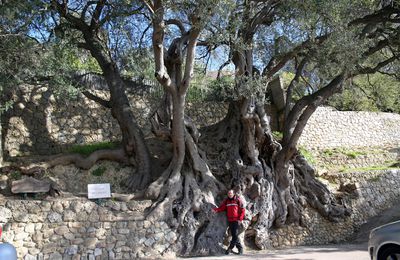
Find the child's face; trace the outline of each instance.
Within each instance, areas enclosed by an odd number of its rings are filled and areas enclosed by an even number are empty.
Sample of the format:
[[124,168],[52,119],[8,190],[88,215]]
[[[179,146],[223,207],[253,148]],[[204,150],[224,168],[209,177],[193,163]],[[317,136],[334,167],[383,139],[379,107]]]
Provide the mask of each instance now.
[[234,196],[234,192],[231,190],[228,191],[228,196],[229,198],[233,198]]

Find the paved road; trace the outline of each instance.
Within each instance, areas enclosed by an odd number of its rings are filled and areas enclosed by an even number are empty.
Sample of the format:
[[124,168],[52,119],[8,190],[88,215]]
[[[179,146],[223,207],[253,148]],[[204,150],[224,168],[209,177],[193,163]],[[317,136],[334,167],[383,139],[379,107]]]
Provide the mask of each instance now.
[[378,226],[400,219],[400,202],[392,207],[382,212],[377,216],[371,218],[368,222],[361,226],[359,232],[352,237],[353,244],[343,244],[319,246],[295,247],[297,248],[267,251],[248,251],[241,255],[216,256],[204,257],[182,258],[180,259],[207,260],[232,260],[257,259],[286,260],[370,260],[367,248],[367,241],[370,230]]
[[302,247],[262,252],[247,252],[242,255],[215,256],[205,257],[183,258],[180,259],[207,260],[234,260],[255,259],[288,260],[370,260],[367,250],[367,244],[363,243],[364,244],[353,244],[331,245],[322,246]]

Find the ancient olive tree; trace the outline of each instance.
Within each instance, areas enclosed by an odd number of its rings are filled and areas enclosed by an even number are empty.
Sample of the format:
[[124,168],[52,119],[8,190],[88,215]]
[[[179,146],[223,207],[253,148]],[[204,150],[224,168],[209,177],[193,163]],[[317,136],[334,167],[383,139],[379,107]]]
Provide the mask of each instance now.
[[[185,114],[185,99],[192,79],[196,52],[196,47],[204,27],[217,8],[221,8],[225,5],[223,1],[214,2],[208,1],[192,1],[172,2],[157,0],[152,2],[145,1],[152,17],[153,29],[152,39],[155,63],[155,76],[165,90],[163,104],[153,117],[153,125],[156,134],[170,137],[173,147],[173,155],[169,165],[159,178],[148,187],[145,194],[147,198],[157,199],[147,218],[161,218],[169,221],[176,226],[180,234],[180,238],[176,250],[181,254],[197,254],[206,251],[211,244],[215,245],[217,241],[212,241],[208,244],[199,244],[198,237],[207,226],[213,226],[214,239],[221,240],[225,226],[208,223],[211,208],[215,206],[214,199],[219,192],[225,190],[225,186],[213,176],[207,164],[204,153],[198,147],[199,132],[191,121]],[[179,29],[176,35],[167,34],[166,26],[175,26]]]
[[[111,2],[102,0],[96,1],[54,1],[49,3],[58,18],[57,26],[55,30],[61,32],[58,34],[68,37],[73,31],[76,46],[88,50],[97,62],[109,89],[110,96],[110,100],[105,100],[96,96],[92,93],[86,92],[86,96],[106,107],[110,109],[112,115],[117,121],[120,127],[122,134],[122,138],[123,150],[115,151],[98,151],[85,160],[77,160],[83,164],[92,163],[99,159],[114,159],[123,160],[126,156],[129,162],[135,165],[137,174],[133,174],[128,184],[133,189],[141,188],[145,186],[150,182],[151,178],[150,155],[144,139],[143,134],[136,121],[135,117],[132,112],[128,98],[125,92],[125,85],[121,75],[120,70],[111,52],[110,45],[111,44],[108,36],[110,27],[109,23],[119,17],[129,17],[139,13],[143,6],[133,3],[126,3],[122,1]],[[75,157],[70,157],[68,161],[75,161]],[[52,163],[61,163],[61,157],[58,161]]]
[[[226,26],[223,30],[231,33],[227,39],[230,49],[229,61],[235,65],[235,83],[232,87],[235,95],[224,120],[206,129],[202,141],[220,153],[226,170],[232,177],[232,187],[243,194],[249,202],[249,208],[247,234],[254,237],[256,245],[260,248],[268,247],[268,236],[270,227],[279,227],[292,223],[305,224],[304,209],[308,205],[314,208],[323,216],[332,221],[338,221],[351,213],[350,209],[315,178],[314,170],[298,152],[296,146],[309,118],[318,107],[334,94],[340,91],[344,82],[358,74],[372,73],[399,58],[398,39],[399,6],[395,4],[387,6],[369,6],[361,1],[350,6],[340,2],[320,2],[308,1],[301,3],[286,1],[237,1],[237,7],[226,23],[220,23]],[[287,88],[282,141],[278,143],[271,134],[269,123],[264,108],[263,98],[266,93],[262,91],[272,81],[275,74],[290,67],[295,75]],[[294,89],[299,85],[299,79],[304,79],[306,74],[320,78],[320,85],[315,87],[313,92],[296,100],[292,99]],[[388,51],[388,55],[373,63],[371,57],[379,51]],[[346,15],[351,11],[363,10],[356,14],[363,18],[355,19]],[[264,57],[257,60],[257,64],[264,64],[263,68],[257,69],[254,62],[261,51]],[[373,32],[365,33],[366,26],[376,28]],[[275,29],[275,35],[267,34]],[[314,88],[309,82],[307,88]],[[260,46],[269,49],[260,50]]]

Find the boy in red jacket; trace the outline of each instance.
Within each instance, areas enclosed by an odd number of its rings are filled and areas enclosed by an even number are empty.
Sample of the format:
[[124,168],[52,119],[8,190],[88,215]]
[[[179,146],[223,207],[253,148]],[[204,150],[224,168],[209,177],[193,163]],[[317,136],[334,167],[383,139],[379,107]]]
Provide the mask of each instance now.
[[243,220],[245,213],[245,209],[242,202],[238,196],[234,194],[234,190],[228,190],[228,198],[226,198],[218,208],[213,209],[214,212],[219,212],[226,211],[228,222],[229,229],[232,235],[232,239],[228,248],[225,252],[225,254],[229,254],[236,245],[239,254],[243,254],[243,249],[238,236],[238,232],[239,222]]

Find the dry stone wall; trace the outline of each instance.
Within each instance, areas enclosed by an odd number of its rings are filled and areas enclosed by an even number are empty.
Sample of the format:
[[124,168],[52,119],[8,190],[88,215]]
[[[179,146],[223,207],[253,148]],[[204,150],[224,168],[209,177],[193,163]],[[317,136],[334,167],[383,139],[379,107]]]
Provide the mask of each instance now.
[[[179,238],[174,228],[163,222],[151,222],[143,219],[142,213],[146,207],[150,206],[151,201],[141,201],[119,202],[108,200],[98,204],[83,198],[72,197],[51,199],[42,201],[29,199],[28,200],[0,198],[0,225],[4,226],[4,231],[1,242],[9,242],[16,246],[19,258],[27,260],[56,259],[75,259],[79,260],[102,259],[171,258],[175,256],[173,249]],[[369,218],[397,203],[400,195],[400,170],[389,170],[366,173],[338,174],[330,176],[329,182],[351,184],[354,189],[342,196],[347,205],[353,209],[353,214],[343,222],[333,223],[323,218],[311,208],[306,209],[305,227],[294,225],[271,231],[270,235],[260,239],[268,239],[273,247],[335,243],[348,239]]]
[[[109,110],[90,100],[81,95],[71,99],[63,97],[55,97],[47,87],[22,86],[13,97],[15,104],[12,109],[2,115],[2,128],[4,155],[17,156],[33,154],[35,155],[52,154],[66,151],[75,144],[116,141],[120,140],[120,130],[116,121],[111,115]],[[310,119],[299,142],[301,146],[313,149],[322,149],[340,147],[393,146],[400,145],[400,114],[364,112],[348,112],[336,111],[331,108],[319,107]],[[226,114],[228,107],[227,103],[209,102],[201,103],[187,103],[187,113],[199,127],[215,123],[222,119]],[[129,93],[134,114],[146,137],[151,135],[149,118],[159,103],[159,97],[146,94]],[[106,91],[95,91],[96,95],[108,99]],[[272,123],[277,120],[271,119]]]
[[[73,98],[57,97],[46,87],[21,86],[18,92],[14,94],[13,99],[15,103],[12,109],[8,110],[2,117],[4,148],[4,154],[9,156],[40,155],[52,154],[67,151],[72,145],[79,144],[116,141],[120,140],[120,130],[116,121],[111,115],[110,111],[93,101],[89,100],[81,94]],[[151,130],[149,118],[159,104],[159,97],[146,94],[139,95],[133,93],[128,93],[131,103],[133,112],[146,137],[151,135]],[[206,102],[201,104],[188,103],[188,113],[199,127],[215,122],[223,118],[227,110],[227,105],[223,103]],[[106,91],[92,91],[104,99],[110,99]]]
[[357,232],[360,226],[370,218],[391,207],[398,202],[400,195],[400,170],[393,169],[384,171],[345,173],[340,173],[330,177],[330,181],[337,183],[353,184],[355,188],[351,194],[343,197],[349,207],[353,209],[353,214],[342,222],[336,223],[331,222],[321,217],[315,210],[308,208],[306,212],[305,227],[294,225],[287,226],[272,232],[270,236],[272,246],[277,247],[304,245],[314,245],[331,243],[335,243],[349,239]]
[[353,147],[366,147],[389,146],[394,147],[400,145],[400,115],[392,113],[385,113],[354,111],[337,111],[328,107],[319,107],[311,117],[298,143],[308,148],[316,148]]
[[58,260],[74,259],[78,260],[119,259],[153,259],[159,257],[172,259],[175,255],[171,248],[177,238],[177,234],[164,222],[151,222],[143,219],[142,213],[137,210],[150,206],[150,201],[115,202],[110,200],[99,204],[85,199],[72,198],[70,199],[60,199],[41,201],[36,200],[0,199],[0,224],[4,228],[2,242],[8,242],[17,247],[18,259],[31,260],[43,260],[47,259]]

